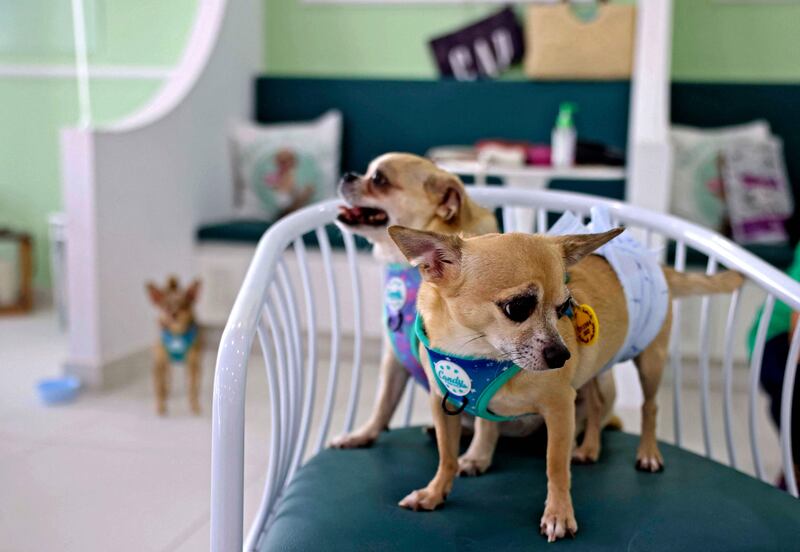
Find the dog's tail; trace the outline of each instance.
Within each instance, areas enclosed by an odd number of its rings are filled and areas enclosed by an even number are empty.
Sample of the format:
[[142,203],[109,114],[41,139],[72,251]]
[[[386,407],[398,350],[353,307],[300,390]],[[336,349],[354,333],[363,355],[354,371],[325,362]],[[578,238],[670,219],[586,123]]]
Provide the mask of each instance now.
[[603,429],[610,430],[620,431],[624,428],[622,420],[617,415],[612,413],[612,414],[603,427]]
[[730,293],[742,286],[744,278],[739,272],[728,270],[712,275],[707,275],[696,273],[685,273],[676,271],[668,267],[664,267],[664,273],[673,298],[700,295],[722,293]]

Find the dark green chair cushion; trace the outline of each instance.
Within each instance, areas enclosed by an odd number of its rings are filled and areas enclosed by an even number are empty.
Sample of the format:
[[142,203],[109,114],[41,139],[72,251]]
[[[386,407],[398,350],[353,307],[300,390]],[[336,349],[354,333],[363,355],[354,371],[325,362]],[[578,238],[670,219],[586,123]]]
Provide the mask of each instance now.
[[603,439],[604,449],[599,464],[573,467],[573,500],[580,531],[575,538],[548,545],[537,529],[547,491],[543,453],[501,443],[493,468],[483,477],[458,479],[443,509],[432,512],[410,512],[395,504],[410,491],[426,485],[438,464],[435,443],[417,427],[385,432],[373,448],[358,450],[325,450],[301,468],[287,490],[267,535],[261,540],[261,551],[313,550],[460,551],[530,550],[534,549],[611,551],[756,550],[797,550],[800,545],[800,502],[788,495],[750,477],[686,451],[662,444],[667,469],[659,474],[638,473],[633,466],[638,437],[620,432],[606,432]]
[[196,236],[199,241],[218,241],[248,243],[257,243],[261,237],[270,227],[271,223],[260,220],[234,220],[207,224],[200,227],[197,231]]
[[[210,241],[244,243],[257,243],[265,232],[269,229],[272,223],[260,220],[234,220],[204,225],[197,230],[196,237],[199,242]],[[344,244],[341,233],[333,226],[329,225],[325,227],[332,249],[344,249]],[[316,234],[312,232],[303,236],[303,240],[306,246],[315,248],[319,246]],[[370,247],[367,240],[355,235],[356,245],[359,250],[368,250]]]

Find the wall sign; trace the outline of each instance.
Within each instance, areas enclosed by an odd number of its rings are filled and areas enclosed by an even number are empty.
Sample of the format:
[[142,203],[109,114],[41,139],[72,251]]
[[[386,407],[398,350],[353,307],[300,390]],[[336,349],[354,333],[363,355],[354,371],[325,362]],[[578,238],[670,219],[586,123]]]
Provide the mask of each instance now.
[[523,57],[524,47],[522,28],[513,10],[509,7],[482,20],[456,31],[429,41],[441,77],[453,77],[459,80],[474,80],[480,78],[495,77],[511,65],[520,61]]

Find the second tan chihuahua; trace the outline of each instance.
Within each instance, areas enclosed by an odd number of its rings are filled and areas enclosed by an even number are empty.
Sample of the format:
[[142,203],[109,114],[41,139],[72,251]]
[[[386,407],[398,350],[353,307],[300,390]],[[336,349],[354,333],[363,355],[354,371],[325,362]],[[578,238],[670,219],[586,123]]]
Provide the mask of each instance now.
[[[408,337],[413,331],[416,291],[420,284],[418,271],[411,266],[388,234],[388,226],[401,225],[415,229],[468,236],[497,232],[497,224],[493,213],[473,202],[460,179],[455,175],[441,169],[428,159],[407,153],[387,153],[372,160],[364,174],[346,173],[339,182],[339,195],[347,204],[337,219],[353,232],[366,238],[374,245],[373,254],[378,261],[386,265],[384,317],[384,353],[380,369],[380,387],[372,413],[366,423],[350,433],[338,437],[330,444],[338,449],[370,446],[387,427],[396,409],[410,374],[421,383],[427,384],[427,376],[411,350]],[[499,424],[479,418],[474,423],[474,436],[468,449],[459,459],[459,474],[469,476],[480,475],[490,468],[499,434],[516,437],[529,435],[542,426],[541,416],[533,416]],[[583,430],[589,408],[596,411],[600,427],[611,421],[615,392],[613,375],[609,372],[589,382],[580,391],[576,406],[577,434]],[[591,446],[592,440],[584,440],[585,445],[575,450],[576,462],[592,462],[597,460],[600,448]],[[473,419],[467,416],[464,423],[471,426]]]
[[[409,261],[418,266],[424,280],[418,296],[418,327],[422,342],[419,353],[431,384],[431,403],[440,458],[436,474],[427,486],[411,493],[400,501],[400,506],[415,510],[432,510],[442,505],[451,489],[458,470],[457,458],[461,426],[458,413],[469,401],[476,387],[483,389],[475,401],[477,409],[504,418],[539,412],[547,427],[547,497],[539,528],[550,542],[578,531],[570,493],[570,460],[574,436],[576,391],[612,363],[628,340],[629,317],[626,296],[617,273],[606,258],[590,254],[623,231],[619,228],[601,233],[554,236],[519,234],[492,234],[469,239],[392,226],[388,232]],[[637,468],[647,471],[659,471],[664,463],[656,439],[656,395],[666,357],[671,318],[669,307],[672,297],[732,291],[742,284],[741,275],[730,271],[711,276],[683,274],[664,267],[662,276],[657,263],[655,270],[664,287],[664,314],[651,339],[634,358],[643,390],[641,439],[637,453]],[[480,383],[466,375],[463,363],[485,358],[497,368],[495,383],[488,396]],[[590,408],[584,442],[599,450],[599,434],[596,410]]]
[[[385,280],[384,331],[385,346],[380,371],[380,387],[373,411],[366,423],[352,432],[334,439],[331,444],[338,448],[368,447],[388,425],[396,409],[410,375],[423,384],[427,383],[423,369],[413,358],[406,339],[413,330],[416,290],[419,284],[419,273],[411,266],[388,235],[387,228],[394,224],[449,234],[478,235],[497,231],[496,219],[491,211],[479,206],[470,199],[461,180],[456,176],[439,168],[428,159],[407,153],[388,153],[373,159],[364,174],[346,173],[339,183],[339,194],[348,206],[343,208],[338,220],[352,231],[368,239],[373,245],[373,256],[387,267]],[[484,452],[473,450],[462,458],[464,470],[470,472],[488,468]]]

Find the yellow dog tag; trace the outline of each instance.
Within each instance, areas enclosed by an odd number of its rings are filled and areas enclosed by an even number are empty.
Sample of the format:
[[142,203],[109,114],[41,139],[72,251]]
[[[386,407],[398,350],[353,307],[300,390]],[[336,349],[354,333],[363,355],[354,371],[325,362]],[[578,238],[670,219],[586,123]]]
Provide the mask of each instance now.
[[598,337],[599,331],[599,322],[593,309],[587,304],[575,305],[573,321],[578,342],[584,345],[591,345],[595,343]]

